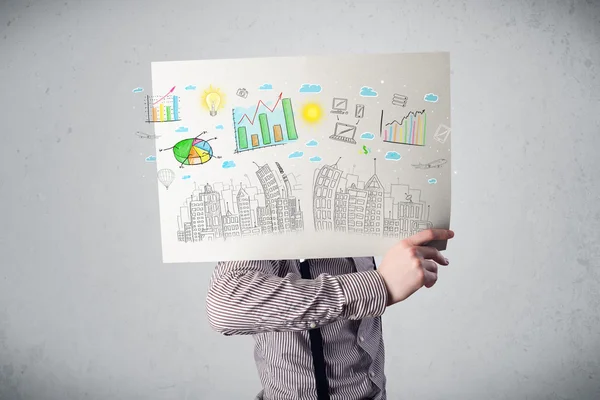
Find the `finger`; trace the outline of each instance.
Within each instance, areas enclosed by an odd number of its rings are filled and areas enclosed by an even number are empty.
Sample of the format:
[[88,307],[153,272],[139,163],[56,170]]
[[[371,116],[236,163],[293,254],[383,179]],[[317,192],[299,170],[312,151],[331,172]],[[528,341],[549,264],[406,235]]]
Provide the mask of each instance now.
[[439,264],[448,265],[448,260],[442,255],[440,251],[432,247],[424,246],[419,246],[415,248],[417,252],[422,258],[426,259],[433,260]]
[[424,260],[422,263],[422,265],[425,271],[427,271],[436,274],[438,273],[438,264],[435,262],[431,260]]
[[403,240],[410,245],[415,246],[420,246],[429,242],[436,240],[445,240],[450,239],[454,236],[454,232],[450,230],[442,229],[429,229],[417,233]]
[[424,286],[427,288],[431,288],[437,282],[438,274],[430,271],[425,268],[424,271]]

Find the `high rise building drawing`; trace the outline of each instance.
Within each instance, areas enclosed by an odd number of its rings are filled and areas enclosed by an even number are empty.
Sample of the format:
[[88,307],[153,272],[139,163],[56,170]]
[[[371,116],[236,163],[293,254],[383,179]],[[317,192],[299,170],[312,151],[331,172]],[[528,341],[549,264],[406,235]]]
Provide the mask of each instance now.
[[396,238],[400,239],[407,237],[425,229],[431,228],[432,224],[429,220],[429,207],[421,198],[421,190],[411,189],[408,185],[392,184],[386,187],[381,181],[376,172],[376,159],[373,175],[363,184],[355,174],[345,174],[338,168],[339,158],[337,163],[330,165],[325,165],[315,171],[313,179],[313,216],[315,231],[331,231]]
[[267,164],[257,167],[256,176],[261,186],[251,186],[249,176],[247,184],[241,182],[237,185],[220,182],[195,188],[179,210],[177,238],[179,242],[190,242],[207,241],[219,239],[223,240],[254,235],[291,233],[304,230],[303,214],[299,200],[292,193],[299,186],[294,176],[286,174],[280,164],[276,163],[279,176]]

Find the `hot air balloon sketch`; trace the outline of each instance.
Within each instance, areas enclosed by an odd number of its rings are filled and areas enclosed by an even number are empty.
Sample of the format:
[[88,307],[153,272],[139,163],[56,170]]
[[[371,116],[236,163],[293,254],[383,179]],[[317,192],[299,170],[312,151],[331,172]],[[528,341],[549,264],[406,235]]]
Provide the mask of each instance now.
[[180,163],[180,168],[182,168],[186,165],[195,165],[207,163],[209,161],[213,158],[222,158],[219,156],[214,156],[212,147],[208,142],[211,140],[217,139],[216,137],[208,139],[200,139],[199,137],[205,134],[206,130],[195,137],[182,140],[177,143],[172,147],[158,150],[161,152],[165,150],[172,150],[175,158]]
[[175,172],[169,169],[162,169],[158,171],[158,178],[161,183],[165,186],[167,190],[175,178]]

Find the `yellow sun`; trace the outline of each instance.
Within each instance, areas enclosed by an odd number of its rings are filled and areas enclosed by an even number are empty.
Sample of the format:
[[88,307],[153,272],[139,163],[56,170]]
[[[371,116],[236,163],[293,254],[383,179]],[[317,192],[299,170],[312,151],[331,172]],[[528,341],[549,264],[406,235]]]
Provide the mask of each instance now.
[[219,110],[224,108],[225,100],[225,94],[221,92],[219,88],[213,88],[211,84],[210,87],[203,92],[201,104],[203,108],[209,111],[212,116],[215,116]]
[[303,106],[302,111],[302,116],[305,121],[309,123],[317,123],[323,117],[323,112],[322,108],[319,104],[315,103],[308,103]]

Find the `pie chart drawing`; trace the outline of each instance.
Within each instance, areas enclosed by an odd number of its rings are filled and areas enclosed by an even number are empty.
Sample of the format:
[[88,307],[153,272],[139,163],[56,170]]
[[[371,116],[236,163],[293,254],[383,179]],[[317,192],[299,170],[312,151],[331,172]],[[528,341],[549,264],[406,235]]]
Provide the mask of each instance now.
[[213,138],[204,140],[198,137],[206,133],[204,132],[194,138],[190,138],[179,141],[172,148],[162,149],[160,151],[172,149],[175,159],[181,164],[180,169],[185,165],[196,165],[205,164],[213,158],[221,158],[213,155],[213,149],[209,142],[209,141],[217,138]]
[[203,139],[199,139],[189,138],[191,139],[186,139],[179,142],[173,147],[173,152],[176,159],[183,165],[194,165],[203,164],[211,160],[213,154],[213,150],[209,143]]

